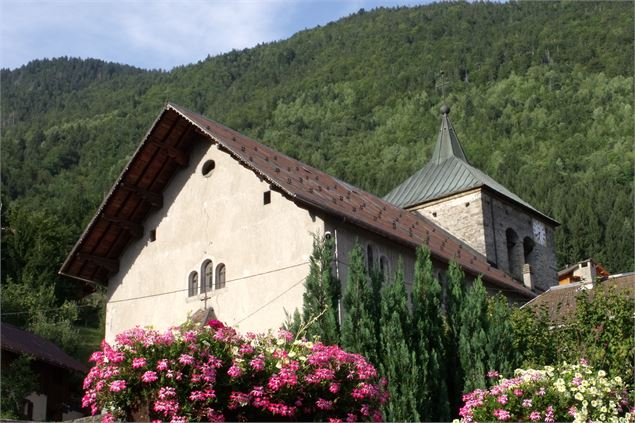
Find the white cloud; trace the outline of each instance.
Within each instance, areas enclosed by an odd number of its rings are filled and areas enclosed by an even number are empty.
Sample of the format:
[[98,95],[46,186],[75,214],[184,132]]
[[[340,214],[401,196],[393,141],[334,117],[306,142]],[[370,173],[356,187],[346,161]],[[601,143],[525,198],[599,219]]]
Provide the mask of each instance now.
[[92,57],[144,67],[169,69],[175,66],[194,62],[233,49],[240,49],[288,37],[298,30],[335,20],[363,7],[372,7],[381,4],[394,4],[394,0],[185,0],[0,0],[0,54],[2,67],[16,67],[36,58],[67,56]]

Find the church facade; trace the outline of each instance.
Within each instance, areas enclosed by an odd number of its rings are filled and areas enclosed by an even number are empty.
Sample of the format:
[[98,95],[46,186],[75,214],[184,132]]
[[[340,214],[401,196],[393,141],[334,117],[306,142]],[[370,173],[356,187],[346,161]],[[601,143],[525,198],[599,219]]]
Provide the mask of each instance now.
[[[456,221],[474,220],[473,226],[500,225],[501,219],[488,222],[484,212],[486,201],[500,201],[512,216],[522,211],[513,227],[518,239],[533,239],[531,219],[540,220],[542,215],[496,193],[485,184],[430,200],[400,203],[399,187],[383,200],[265,146],[241,134],[179,106],[168,104],[154,123],[64,263],[60,273],[107,287],[106,338],[111,341],[117,333],[134,326],[151,326],[161,329],[180,324],[199,310],[211,311],[217,318],[244,331],[264,331],[281,326],[288,314],[301,306],[314,236],[334,238],[336,249],[334,272],[345,284],[348,255],[357,242],[363,246],[368,266],[376,267],[390,277],[399,260],[403,260],[406,283],[413,280],[415,249],[419,244],[428,246],[439,278],[451,260],[456,261],[471,279],[481,275],[487,290],[504,292],[512,301],[523,302],[535,297],[544,284],[557,284],[555,269],[552,281],[538,274],[539,261],[529,262],[531,279],[516,271],[502,258],[493,261],[488,245],[501,240],[480,229],[461,229],[443,220],[452,214],[450,205],[458,200],[461,211],[468,210],[474,217],[449,219]],[[553,248],[552,220],[542,216],[546,228],[544,249]],[[453,142],[443,124],[436,148],[443,150],[445,141]],[[511,262],[542,253],[536,241],[528,257],[513,256]],[[509,256],[504,244],[493,253]]]

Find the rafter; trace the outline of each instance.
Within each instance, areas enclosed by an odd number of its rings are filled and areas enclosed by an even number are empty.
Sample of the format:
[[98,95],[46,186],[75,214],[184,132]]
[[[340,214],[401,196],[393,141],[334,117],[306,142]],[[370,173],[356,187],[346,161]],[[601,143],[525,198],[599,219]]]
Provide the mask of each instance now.
[[103,268],[112,273],[118,272],[119,268],[119,261],[115,259],[112,259],[92,254],[82,253],[77,253],[77,258],[81,261],[90,262],[98,266]]
[[121,181],[120,187],[140,197],[155,207],[160,208],[163,206],[163,198],[162,194],[146,190],[130,184]]
[[162,150],[173,160],[180,166],[187,167],[189,163],[189,159],[188,155],[183,152],[183,151],[171,146],[166,145],[155,141],[151,141],[148,143]]
[[119,227],[125,230],[130,233],[130,235],[137,239],[143,236],[144,229],[142,225],[125,218],[111,216],[105,215],[101,215],[102,219]]

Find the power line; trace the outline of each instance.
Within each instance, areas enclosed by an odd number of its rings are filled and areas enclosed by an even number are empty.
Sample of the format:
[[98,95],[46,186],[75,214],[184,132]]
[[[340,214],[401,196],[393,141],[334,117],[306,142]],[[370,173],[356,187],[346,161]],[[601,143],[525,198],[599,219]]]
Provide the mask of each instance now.
[[[249,279],[255,277],[273,273],[293,268],[302,266],[311,263],[308,261],[300,263],[255,274],[240,277],[228,280],[224,283],[231,283],[242,280]],[[140,299],[149,298],[183,292],[189,291],[189,288],[180,289],[166,292],[141,296],[122,299],[109,301],[109,304],[123,302]]]
[[307,277],[304,277],[295,283],[275,297],[266,303],[243,318],[235,322],[234,325],[236,325],[240,323],[248,318],[252,316],[264,308],[269,305],[299,284],[305,281]]

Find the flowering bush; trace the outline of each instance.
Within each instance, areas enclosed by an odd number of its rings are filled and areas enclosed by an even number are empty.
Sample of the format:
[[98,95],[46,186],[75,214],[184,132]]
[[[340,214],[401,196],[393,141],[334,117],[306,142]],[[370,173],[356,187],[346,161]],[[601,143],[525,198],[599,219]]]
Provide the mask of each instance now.
[[216,321],[198,329],[189,327],[175,328],[164,333],[137,328],[119,334],[114,345],[103,343],[101,351],[93,353],[90,360],[96,363],[84,381],[83,406],[90,407],[93,415],[100,410],[106,411],[104,421],[129,418],[134,410],[145,410],[142,418],[174,421],[316,420],[329,421],[383,420],[380,408],[387,399],[384,381],[379,378],[375,368],[358,355],[346,353],[338,347],[294,340],[289,332],[281,330],[277,336],[248,334],[244,336]]
[[581,422],[594,421],[629,422],[633,421],[633,409],[629,409],[629,398],[625,385],[620,377],[609,379],[603,370],[595,372],[583,359],[580,364],[572,365],[565,363],[557,368],[546,366],[541,370],[519,369],[515,371],[515,377],[511,379],[502,378],[495,372],[488,373],[490,377],[499,378],[498,383],[488,390],[476,390],[463,396],[464,405],[459,413],[464,422],[483,421],[538,421],[542,422],[567,421]]

